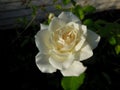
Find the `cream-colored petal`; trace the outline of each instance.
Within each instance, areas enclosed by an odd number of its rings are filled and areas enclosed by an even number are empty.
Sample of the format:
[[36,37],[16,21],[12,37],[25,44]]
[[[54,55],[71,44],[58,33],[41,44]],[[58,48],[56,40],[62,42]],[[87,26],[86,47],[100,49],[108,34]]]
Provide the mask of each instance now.
[[76,44],[75,49],[76,51],[80,50],[86,39],[87,31],[87,27],[84,25],[80,25],[80,31],[78,32],[79,38],[79,42]]
[[38,32],[35,36],[35,41],[37,48],[38,46],[39,51],[44,52],[48,52],[48,51],[51,47],[49,37],[50,34],[48,30],[42,30]]
[[100,36],[94,32],[89,30],[87,32],[87,39],[86,37],[87,41],[88,42],[92,49],[96,48],[100,40]]
[[59,29],[60,28],[64,27],[66,24],[67,23],[63,20],[56,17],[54,17],[50,23],[49,28],[49,30],[53,32]]
[[80,57],[79,55],[80,61],[81,61],[85,60],[89,58],[93,55],[93,52],[91,48],[87,42],[85,42],[82,47],[80,51],[79,50]]
[[84,35],[86,36],[87,32],[87,26],[83,25],[81,25],[81,29],[82,29]]
[[83,64],[82,63],[78,61],[74,61],[72,65],[67,69],[61,71],[61,72],[63,75],[64,76],[78,76],[84,72],[87,68],[88,67],[83,66]]
[[63,12],[57,17],[67,22],[77,22],[81,23],[80,19],[73,14],[74,13],[68,12]]
[[64,55],[52,55],[49,59],[51,65],[60,70],[62,70],[68,68],[70,66],[74,59],[74,55],[70,54],[66,55],[62,54]]
[[40,24],[41,31],[42,30],[48,30],[48,25],[42,24]]
[[79,30],[79,28],[80,24],[78,23],[76,23],[72,21],[68,23],[67,23],[66,27],[67,26],[74,28],[75,30]]
[[86,39],[84,36],[81,36],[79,41],[75,47],[75,51],[76,51],[80,50]]
[[36,63],[37,67],[41,70],[41,72],[47,73],[51,73],[56,72],[56,69],[51,65],[50,64],[48,58],[49,60],[49,55],[47,54],[43,54],[39,52],[36,56]]

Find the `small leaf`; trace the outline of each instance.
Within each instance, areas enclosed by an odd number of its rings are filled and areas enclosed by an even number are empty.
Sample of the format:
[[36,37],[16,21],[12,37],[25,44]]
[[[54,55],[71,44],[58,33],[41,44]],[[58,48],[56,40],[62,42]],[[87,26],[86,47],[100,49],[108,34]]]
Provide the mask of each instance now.
[[75,6],[75,8],[73,10],[74,13],[82,20],[83,20],[85,16],[84,11],[83,11],[81,6],[79,5]]
[[83,7],[83,11],[87,13],[92,13],[96,11],[96,8],[90,5],[85,6]]
[[65,5],[69,3],[70,3],[71,0],[62,0],[63,4]]
[[116,53],[117,55],[120,54],[120,45],[117,45],[115,48]]
[[56,6],[55,4],[55,8],[61,10],[62,8],[62,6],[57,4]]
[[84,12],[81,10],[79,12],[79,16],[81,20],[83,20],[85,16]]
[[103,28],[102,26],[99,31],[101,36],[104,37],[108,37],[106,38],[110,37],[110,33],[112,29],[110,25],[106,24]]
[[81,76],[75,77],[76,76],[72,77],[63,77],[62,82],[61,83],[64,90],[76,90],[83,84],[85,76],[84,72],[83,74],[79,75]]
[[115,37],[110,37],[109,42],[111,45],[115,45],[116,44],[116,40]]
[[94,24],[93,20],[91,19],[87,19],[83,21],[83,25],[84,24],[88,26],[93,26]]
[[95,21],[96,24],[105,25],[107,24],[107,21],[102,20],[98,19],[100,20]]
[[78,16],[79,16],[78,13],[81,9],[81,6],[80,5],[76,5],[73,9],[73,11],[72,12],[76,14]]

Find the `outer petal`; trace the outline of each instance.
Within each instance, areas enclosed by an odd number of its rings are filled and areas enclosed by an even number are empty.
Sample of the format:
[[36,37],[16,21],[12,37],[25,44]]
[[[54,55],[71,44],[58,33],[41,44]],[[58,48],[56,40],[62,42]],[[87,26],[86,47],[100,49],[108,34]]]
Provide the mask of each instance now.
[[68,68],[72,63],[74,59],[74,55],[71,54],[67,55],[60,55],[62,56],[55,54],[57,55],[52,55],[49,59],[51,65],[60,70],[62,70]]
[[42,30],[38,32],[35,36],[35,41],[36,45],[41,52],[45,52],[49,50],[51,48],[50,44],[49,35],[49,31],[47,30]]
[[66,22],[63,20],[56,17],[54,17],[51,22],[49,26],[49,30],[53,32],[62,27],[66,25]]
[[79,53],[80,54],[79,59],[80,57],[80,61],[85,60],[89,58],[93,55],[92,49],[91,48],[87,42],[85,42]]
[[61,72],[63,75],[64,76],[78,76],[85,71],[87,67],[84,67],[82,63],[78,61],[74,61],[72,65],[67,69],[66,70],[62,70]]
[[42,54],[39,52],[36,56],[36,63],[38,67],[42,72],[51,73],[56,72],[56,69],[52,66],[50,64],[48,58],[49,60],[49,56],[46,54]]
[[81,29],[82,29],[84,35],[88,34],[87,33],[87,26],[85,25],[81,25]]
[[91,47],[93,49],[97,47],[98,43],[100,40],[100,36],[93,32],[89,30],[88,29],[87,37],[87,41]]
[[41,30],[48,30],[48,25],[40,24]]
[[81,22],[78,17],[76,17],[73,13],[69,12],[63,12],[57,17],[59,18],[66,21],[67,22],[77,22],[81,23]]

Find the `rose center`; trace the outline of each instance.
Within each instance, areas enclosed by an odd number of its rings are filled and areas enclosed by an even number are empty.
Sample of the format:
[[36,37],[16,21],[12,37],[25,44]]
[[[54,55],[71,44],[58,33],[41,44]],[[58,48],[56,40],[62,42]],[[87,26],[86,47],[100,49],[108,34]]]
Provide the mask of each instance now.
[[69,45],[75,38],[75,33],[74,35],[73,31],[69,31],[71,32],[65,32],[62,36],[62,38],[67,45]]
[[[56,49],[60,51],[69,51],[73,48],[75,41],[77,33],[75,29],[72,27],[68,27],[70,26],[66,27],[65,27],[55,31],[54,34],[54,39],[56,44],[54,45],[56,45]],[[74,42],[74,43],[73,44],[73,42]]]

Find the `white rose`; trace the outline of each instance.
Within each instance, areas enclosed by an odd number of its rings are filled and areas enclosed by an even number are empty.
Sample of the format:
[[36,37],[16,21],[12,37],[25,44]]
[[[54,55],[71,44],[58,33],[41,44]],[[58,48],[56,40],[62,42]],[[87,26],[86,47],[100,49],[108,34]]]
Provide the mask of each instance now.
[[36,63],[39,69],[43,72],[47,73],[51,73],[56,72],[57,69],[60,70],[64,77],[65,76],[78,76],[86,70],[86,67],[79,61],[85,60],[89,58],[93,55],[93,51],[92,50],[97,46],[99,41],[100,41],[100,36],[93,32],[89,30],[88,30],[86,26],[81,24],[81,21],[74,15],[70,12],[62,12],[58,17],[54,17],[50,23],[49,26],[41,24],[41,30],[35,35],[35,39],[36,45],[38,48],[40,52],[36,55]]

